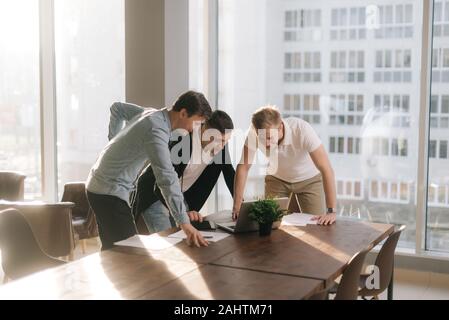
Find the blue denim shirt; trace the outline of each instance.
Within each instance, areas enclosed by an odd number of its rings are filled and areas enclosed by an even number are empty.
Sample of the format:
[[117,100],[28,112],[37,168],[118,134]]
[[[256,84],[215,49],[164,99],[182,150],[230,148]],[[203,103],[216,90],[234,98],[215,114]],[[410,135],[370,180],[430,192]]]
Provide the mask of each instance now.
[[[186,210],[178,178],[172,164],[168,146],[172,129],[167,109],[144,109],[139,106],[119,103],[115,103],[111,108],[111,119],[109,129],[109,135],[112,139],[100,154],[89,174],[86,185],[87,190],[93,193],[115,196],[129,203],[130,193],[134,190],[137,177],[145,166],[151,164],[157,183],[166,202],[176,222],[180,224],[185,223],[190,223]],[[131,122],[123,129],[124,122]]]

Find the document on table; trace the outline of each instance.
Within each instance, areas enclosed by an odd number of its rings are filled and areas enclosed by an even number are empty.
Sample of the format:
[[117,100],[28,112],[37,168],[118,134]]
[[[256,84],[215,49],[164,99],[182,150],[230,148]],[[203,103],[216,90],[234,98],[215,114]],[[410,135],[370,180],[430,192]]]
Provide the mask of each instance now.
[[317,221],[311,219],[315,216],[314,215],[301,213],[291,213],[293,214],[285,215],[282,220],[282,225],[301,226],[305,226],[309,224],[317,224]]
[[141,235],[136,235],[125,240],[119,241],[114,244],[120,246],[125,246],[141,248],[151,250],[161,250],[169,248],[173,246],[182,241],[182,239],[163,237],[157,234],[145,236]]
[[[222,232],[218,232],[200,231],[200,232],[205,239],[210,242],[217,242],[229,236],[230,234]],[[181,230],[177,232],[169,235],[168,237],[170,238],[177,239],[186,239],[187,237],[183,230]]]

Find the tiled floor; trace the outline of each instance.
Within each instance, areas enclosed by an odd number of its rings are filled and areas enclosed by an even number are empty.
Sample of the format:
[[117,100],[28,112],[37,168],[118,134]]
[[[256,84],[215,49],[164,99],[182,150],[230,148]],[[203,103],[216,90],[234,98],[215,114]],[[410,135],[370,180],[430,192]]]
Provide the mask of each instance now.
[[[405,269],[395,269],[395,277],[394,298],[398,300],[411,299],[424,299],[449,300],[449,274],[443,274],[428,272],[424,272]],[[98,239],[88,239],[86,254],[83,255],[79,246],[75,249],[74,256],[75,259],[79,259],[86,255],[88,255],[99,251],[100,247]],[[0,286],[3,278],[3,273],[0,267]],[[379,297],[382,299],[386,299],[386,293],[384,293]]]

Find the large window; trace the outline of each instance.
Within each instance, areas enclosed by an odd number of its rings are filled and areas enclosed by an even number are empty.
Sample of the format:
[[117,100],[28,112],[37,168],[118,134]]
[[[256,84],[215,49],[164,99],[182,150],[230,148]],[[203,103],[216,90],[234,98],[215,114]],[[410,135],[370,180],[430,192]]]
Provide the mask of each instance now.
[[431,101],[430,116],[429,151],[429,161],[427,226],[426,249],[442,251],[448,251],[449,245],[449,200],[448,196],[449,184],[449,155],[448,151],[449,133],[449,89],[448,85],[449,79],[449,1],[435,1],[434,9],[432,63]]
[[27,175],[25,182],[25,192],[27,198],[41,198],[41,161],[40,116],[39,55],[39,5],[38,0],[1,0],[0,5],[0,170],[20,171]]
[[[422,45],[422,0],[375,0],[319,1],[295,0],[285,1],[263,0],[220,0],[219,5],[219,106],[230,113],[238,128],[248,128],[252,111],[263,105],[275,103],[285,117],[292,116],[301,117],[314,127],[328,152],[337,177],[338,209],[340,215],[376,221],[408,225],[401,239],[400,246],[414,248],[417,206],[418,134],[421,49]],[[264,187],[264,162],[251,170],[245,198],[262,196]],[[230,207],[226,187],[219,186],[219,207],[225,209]],[[436,156],[447,154],[447,147],[440,136],[435,138]],[[236,162],[240,159],[241,142],[239,137],[231,145]],[[440,178],[435,184],[449,184],[449,173],[435,175]],[[434,197],[434,203],[443,198],[447,207],[447,188],[435,191],[446,196]],[[439,128],[446,120],[443,109],[439,108],[437,114]],[[444,104],[442,94],[449,94],[447,90],[439,93],[439,106]],[[444,50],[439,53],[444,68]],[[440,216],[437,228],[443,225]]]
[[124,0],[57,0],[55,4],[56,70],[57,80],[56,90],[57,94],[57,125],[58,174],[59,194],[63,191],[64,183],[72,181],[84,181],[87,177],[89,170],[95,161],[99,153],[107,143],[107,138],[109,115],[109,108],[113,102],[125,100],[125,81],[124,66],[125,62],[124,23]]
[[[0,170],[11,170],[23,172],[26,176],[25,183],[25,199],[42,199],[53,200],[60,197],[65,183],[71,181],[85,181],[90,168],[107,142],[109,108],[112,103],[125,98],[125,81],[124,0],[59,0],[51,1],[29,0],[0,0]],[[53,152],[41,152],[41,144],[48,150],[57,150],[57,165],[44,168],[57,173],[59,196],[53,187],[43,190],[42,164],[53,163]],[[45,172],[46,183],[52,184],[53,172]],[[52,129],[44,132],[57,132],[52,136],[44,135],[40,127]],[[50,67],[53,63],[53,44],[56,80]],[[54,21],[39,21],[54,16]],[[51,112],[51,120],[42,124]],[[53,33],[55,42],[51,42]],[[51,107],[56,104],[56,111]]]

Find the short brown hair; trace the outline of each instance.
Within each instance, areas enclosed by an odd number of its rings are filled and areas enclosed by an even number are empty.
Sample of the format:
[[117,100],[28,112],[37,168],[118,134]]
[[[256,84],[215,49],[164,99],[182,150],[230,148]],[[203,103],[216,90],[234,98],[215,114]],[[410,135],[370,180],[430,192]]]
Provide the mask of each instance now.
[[210,118],[206,121],[206,125],[208,129],[209,128],[217,129],[220,133],[225,134],[226,130],[230,130],[234,129],[234,125],[232,120],[229,115],[225,112],[220,110],[216,110],[211,114]]
[[256,130],[257,129],[265,129],[273,125],[279,125],[281,122],[281,115],[277,108],[274,106],[268,105],[270,106],[265,106],[260,108],[253,113],[252,118],[252,123]]
[[174,104],[172,109],[178,112],[185,109],[189,117],[196,115],[204,117],[207,119],[211,116],[212,110],[207,100],[203,94],[198,92],[192,91],[188,91],[178,97],[178,98]]

